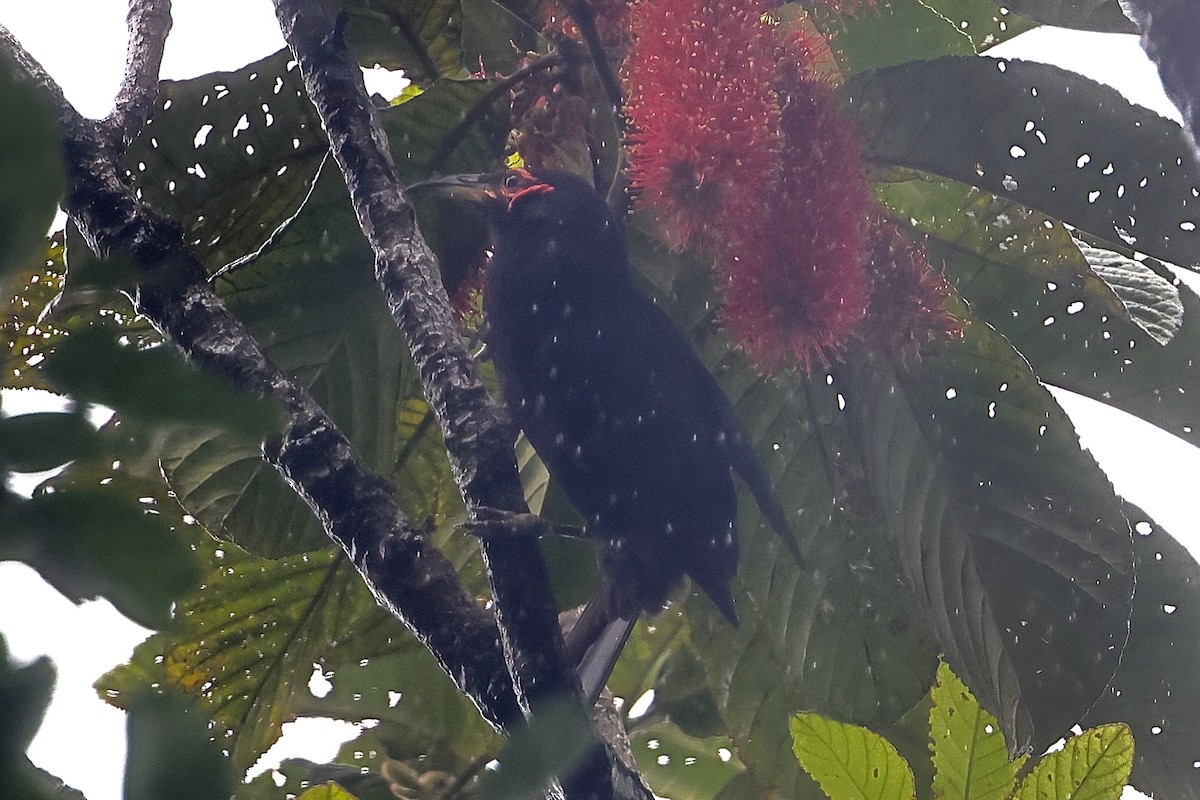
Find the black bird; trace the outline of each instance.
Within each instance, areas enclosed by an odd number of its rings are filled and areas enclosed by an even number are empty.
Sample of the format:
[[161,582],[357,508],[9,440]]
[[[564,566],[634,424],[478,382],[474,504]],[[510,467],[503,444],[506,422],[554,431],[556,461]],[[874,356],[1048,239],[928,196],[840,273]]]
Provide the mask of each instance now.
[[659,611],[683,575],[690,577],[734,625],[737,620],[728,585],[737,567],[736,496],[731,471],[736,470],[746,482],[767,519],[800,561],[799,550],[761,463],[719,385],[666,314],[635,287],[631,279],[622,231],[601,197],[583,179],[561,171],[512,169],[495,175],[457,175],[420,184],[480,204],[491,228],[493,252],[483,283],[486,340],[510,414],[586,521],[588,534],[603,541],[601,591],[568,638],[569,649],[584,663],[581,672],[586,691],[598,693],[638,613]]

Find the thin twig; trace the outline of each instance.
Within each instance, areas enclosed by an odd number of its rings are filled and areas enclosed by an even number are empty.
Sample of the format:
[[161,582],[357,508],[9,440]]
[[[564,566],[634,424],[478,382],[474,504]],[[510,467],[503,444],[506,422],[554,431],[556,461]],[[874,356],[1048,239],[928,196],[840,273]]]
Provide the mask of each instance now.
[[538,58],[494,84],[472,107],[462,119],[443,139],[430,162],[430,170],[434,173],[438,172],[447,158],[451,155],[469,132],[490,109],[492,104],[522,81],[538,72],[552,68],[562,63],[562,57],[558,50],[538,57]]
[[158,93],[159,75],[166,40],[172,24],[170,0],[130,0],[127,21],[128,38],[125,73],[112,110],[104,122],[111,133],[113,147],[127,146],[150,118]]

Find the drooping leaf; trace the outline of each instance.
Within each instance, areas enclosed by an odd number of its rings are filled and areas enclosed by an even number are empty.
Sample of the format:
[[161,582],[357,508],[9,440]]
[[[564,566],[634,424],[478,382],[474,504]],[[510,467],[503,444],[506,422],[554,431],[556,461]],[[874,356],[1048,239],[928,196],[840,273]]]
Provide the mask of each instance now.
[[1061,220],[1102,239],[1188,268],[1200,264],[1200,199],[1200,174],[1180,126],[1126,101],[1116,90],[1056,67],[1030,62],[947,56],[933,61],[895,66],[856,76],[849,82],[850,108],[866,133],[865,154],[877,163],[923,170],[989,190]]
[[54,112],[48,99],[39,88],[17,78],[15,69],[6,61],[0,68],[0,116],[5,122],[0,128],[0,285],[6,286],[9,274],[27,265],[39,252],[65,189],[65,178],[60,149],[60,136]]
[[851,16],[835,13],[816,3],[813,13],[821,28],[832,34],[831,42],[847,74],[949,55],[972,56],[1032,28],[1034,24],[1011,12],[1017,10],[1007,3],[1000,6],[987,0],[891,0],[871,8],[864,7]]
[[[878,192],[897,218],[907,220],[931,237],[927,243],[932,262],[940,265],[977,317],[995,327],[1021,352],[1041,379],[1132,413],[1191,443],[1200,442],[1200,367],[1193,356],[1200,346],[1200,299],[1184,285],[1171,286],[1183,306],[1182,323],[1167,346],[1161,345],[1130,318],[1131,311],[1112,290],[1099,282],[1057,221],[1017,203],[952,182],[911,173],[906,175],[890,174]],[[1138,265],[1166,280],[1171,276],[1151,259]],[[1171,304],[1164,285],[1159,303]]]
[[1194,711],[1200,704],[1200,685],[1192,678],[1200,652],[1200,638],[1194,634],[1200,625],[1200,565],[1181,543],[1156,525],[1142,510],[1126,503],[1126,514],[1134,524],[1134,547],[1138,585],[1131,622],[1130,638],[1122,662],[1109,688],[1080,724],[1094,726],[1118,722],[1129,725],[1137,745],[1131,783],[1143,792],[1183,800],[1200,799],[1200,776],[1195,764],[1200,747],[1200,721]]
[[1030,19],[1053,26],[1109,33],[1137,33],[1137,27],[1123,12],[1118,0],[1013,0],[1007,4],[1013,11]]
[[882,507],[909,580],[914,584],[948,661],[990,712],[995,713],[1011,748],[1044,747],[1063,735],[1096,700],[1116,669],[1127,635],[1133,576],[1128,527],[1109,482],[1088,454],[1081,450],[1069,419],[1005,340],[980,323],[967,320],[963,341],[947,343],[908,369],[891,366],[881,358],[854,353],[835,372],[852,418],[873,494]]
[[358,800],[356,796],[347,791],[338,784],[334,782],[328,782],[323,785],[314,787],[302,793],[297,800]]
[[566,699],[543,707],[530,723],[514,732],[497,757],[499,764],[496,770],[486,773],[481,783],[480,796],[488,800],[518,800],[539,794],[554,776],[568,774],[588,752],[593,743],[588,718],[573,699]]
[[77,603],[103,596],[122,613],[147,628],[162,628],[170,622],[173,603],[196,584],[200,574],[190,549],[152,506],[119,493],[119,487],[104,485],[38,494],[28,501],[11,498],[0,502],[0,557],[25,561],[62,594]]
[[81,800],[83,796],[66,787],[56,792],[56,781],[31,763],[25,753],[40,727],[51,698],[57,671],[48,658],[41,657],[30,663],[18,666],[11,661],[5,639],[0,635],[0,777],[0,796],[6,800]]
[[828,796],[853,800],[911,800],[916,797],[912,771],[887,740],[865,728],[842,723],[811,713],[801,713],[792,717],[790,728],[795,755],[803,767],[817,782]]
[[52,383],[64,392],[85,401],[107,406],[129,417],[156,422],[179,422],[216,424],[249,435],[265,435],[279,430],[280,421],[271,403],[233,390],[226,382],[188,366],[173,350],[164,347],[142,350],[117,344],[112,331],[95,328],[79,331],[60,343],[43,368]]
[[932,787],[935,798],[970,798],[974,800],[1007,800],[1015,786],[1017,773],[1025,758],[1010,763],[1007,749],[997,719],[981,707],[966,687],[944,662],[939,665],[937,682],[932,691],[933,704],[929,717],[930,744],[934,771]]
[[99,447],[99,440],[94,429],[82,414],[75,412],[37,412],[18,416],[0,418],[0,469],[21,472],[38,472],[52,469],[75,459],[94,455]]
[[1014,796],[1014,800],[1060,800],[1065,797],[1074,800],[1119,800],[1133,764],[1134,742],[1128,727],[1122,724],[1113,724],[1087,730],[1067,740],[1063,750],[1051,754],[1042,759],[1028,776],[1023,779]]
[[130,798],[193,800],[224,800],[231,796],[235,784],[228,759],[221,751],[221,746],[210,738],[206,722],[172,693],[159,694],[146,690],[131,699],[128,709],[128,752],[124,782],[124,796]]

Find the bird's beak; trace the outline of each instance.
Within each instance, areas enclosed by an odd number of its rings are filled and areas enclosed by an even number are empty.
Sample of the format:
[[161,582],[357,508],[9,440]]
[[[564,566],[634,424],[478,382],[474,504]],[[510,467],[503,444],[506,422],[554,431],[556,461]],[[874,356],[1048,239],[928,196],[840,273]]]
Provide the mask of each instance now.
[[496,189],[496,176],[487,174],[461,174],[442,177],[419,182],[408,187],[406,191],[412,194],[414,198],[424,195],[438,195],[482,205],[498,199]]

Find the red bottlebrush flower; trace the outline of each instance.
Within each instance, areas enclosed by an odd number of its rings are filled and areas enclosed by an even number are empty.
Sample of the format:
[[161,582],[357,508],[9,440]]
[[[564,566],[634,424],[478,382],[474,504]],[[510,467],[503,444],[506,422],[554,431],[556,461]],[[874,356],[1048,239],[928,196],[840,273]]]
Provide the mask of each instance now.
[[780,126],[785,145],[781,166],[782,178],[753,234],[731,245],[739,261],[723,263],[727,288],[723,320],[755,363],[770,373],[784,366],[789,356],[807,371],[814,363],[823,366],[864,317],[869,285],[864,267],[867,254],[865,219],[873,204],[859,149],[860,139],[856,128],[841,111],[835,87],[829,81],[804,79],[799,61],[782,59],[778,91],[783,107]]
[[962,323],[944,307],[950,296],[950,288],[944,277],[929,266],[924,248],[903,235],[895,223],[879,211],[870,221],[870,256],[867,267],[871,285],[867,316],[862,327],[863,338],[870,344],[902,360],[918,356],[921,344],[938,339],[957,338],[963,335]]
[[781,142],[778,131],[779,106],[773,88],[776,41],[772,29],[761,19],[768,6],[761,0],[645,0],[633,8],[631,22],[635,41],[622,73],[628,97],[625,111],[633,129],[629,137],[629,176],[640,201],[664,223],[668,240],[676,247],[717,242],[730,235],[729,228],[748,215],[758,214],[774,181]]

